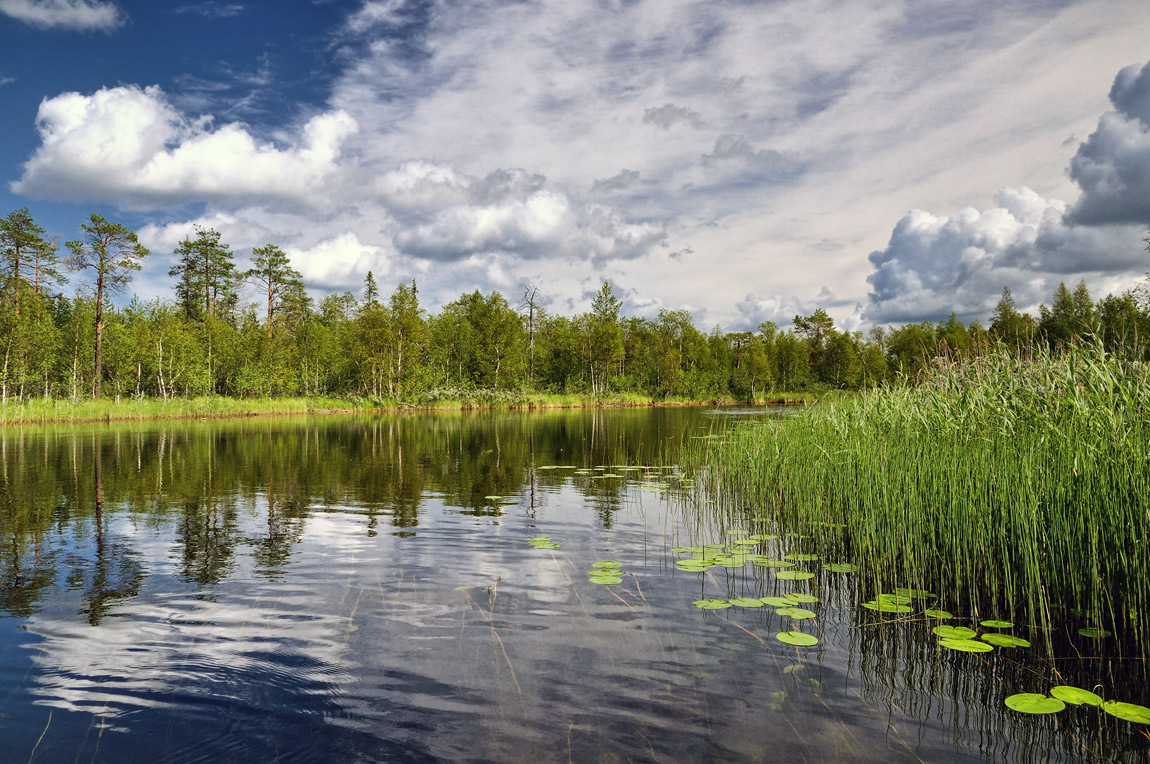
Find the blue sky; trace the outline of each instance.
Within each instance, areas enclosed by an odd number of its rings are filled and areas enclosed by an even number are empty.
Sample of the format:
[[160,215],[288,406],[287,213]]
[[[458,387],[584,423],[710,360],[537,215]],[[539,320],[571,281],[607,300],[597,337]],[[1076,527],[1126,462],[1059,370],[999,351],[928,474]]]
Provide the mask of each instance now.
[[381,1],[168,3],[92,0],[0,0],[0,211],[27,206],[48,230],[72,239],[91,212],[132,226],[154,253],[132,287],[144,298],[170,296],[171,249],[197,225],[218,229],[243,263],[253,247],[275,242],[288,252],[315,296],[361,287],[371,269],[385,291],[416,278],[424,304],[433,310],[465,291],[498,289],[514,302],[524,282],[536,283],[554,313],[584,311],[603,278],[611,281],[633,315],[687,307],[702,328],[746,329],[826,307],[844,329],[945,317],[953,309],[965,320],[988,317],[1004,285],[1031,310],[1060,282],[1084,278],[1096,297],[1133,287],[1148,267],[1142,239],[1150,225],[1150,18],[1143,0],[870,1],[601,0],[597,2]]

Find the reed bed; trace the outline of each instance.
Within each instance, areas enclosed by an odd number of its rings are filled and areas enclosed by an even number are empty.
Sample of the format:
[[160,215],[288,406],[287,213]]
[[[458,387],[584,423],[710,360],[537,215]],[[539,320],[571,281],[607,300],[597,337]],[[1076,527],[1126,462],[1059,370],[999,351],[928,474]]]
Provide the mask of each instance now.
[[1001,349],[964,362],[941,364],[914,386],[880,390],[822,405],[792,417],[736,427],[701,452],[712,489],[735,496],[754,513],[771,515],[778,524],[818,535],[830,527],[843,527],[848,551],[875,587],[893,585],[925,588],[974,615],[1023,619],[1056,640],[1083,627],[1105,628],[1138,653],[1145,653],[1150,599],[1150,500],[1150,367],[1088,346],[1057,355],[1041,352],[1021,359]]

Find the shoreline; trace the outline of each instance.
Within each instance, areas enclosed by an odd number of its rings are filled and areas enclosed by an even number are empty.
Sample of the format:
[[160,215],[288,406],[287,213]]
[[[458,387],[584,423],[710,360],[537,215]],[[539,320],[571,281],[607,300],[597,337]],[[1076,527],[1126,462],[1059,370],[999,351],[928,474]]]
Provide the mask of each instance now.
[[30,402],[0,404],[0,428],[35,425],[117,422],[304,416],[341,416],[359,414],[436,413],[486,411],[531,411],[575,409],[642,408],[700,406],[798,406],[818,402],[818,396],[794,393],[768,397],[752,401],[725,399],[681,400],[658,400],[642,397],[597,398],[556,395],[521,401],[448,400],[419,402],[389,401],[374,402],[331,398],[247,399],[223,398],[90,400],[77,401],[36,399]]

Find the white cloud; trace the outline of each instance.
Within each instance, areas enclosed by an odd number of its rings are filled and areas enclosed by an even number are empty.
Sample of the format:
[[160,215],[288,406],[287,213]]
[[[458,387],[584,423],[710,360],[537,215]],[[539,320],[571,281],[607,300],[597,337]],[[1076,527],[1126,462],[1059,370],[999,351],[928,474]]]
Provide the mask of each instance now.
[[1048,298],[1057,282],[1084,277],[1095,283],[1106,277],[1122,276],[1132,284],[1144,261],[1139,229],[1125,226],[1089,227],[1068,225],[1063,219],[1068,205],[1061,201],[1045,199],[1029,188],[1004,188],[994,197],[998,206],[981,212],[969,207],[948,218],[913,209],[897,223],[887,247],[868,256],[875,269],[866,281],[873,286],[865,317],[874,322],[902,322],[942,318],[953,311],[964,319],[983,318],[991,312],[1004,285],[1010,287],[1019,305],[1028,307]]
[[32,196],[74,200],[99,199],[145,210],[209,199],[254,197],[285,200],[321,205],[339,173],[342,143],[359,128],[350,115],[338,110],[316,115],[303,126],[293,144],[285,148],[255,138],[243,124],[231,123],[213,129],[210,119],[189,120],[175,110],[159,87],[122,86],[102,89],[90,95],[67,93],[42,101],[36,121],[41,145],[25,164],[22,178],[11,186],[15,192]]
[[289,247],[285,251],[307,285],[324,289],[355,289],[362,285],[365,275],[370,270],[377,279],[388,277],[390,265],[381,247],[362,243],[354,232],[348,232],[325,240],[308,249]]
[[92,30],[109,31],[121,25],[124,20],[122,13],[115,4],[98,0],[0,0],[0,13],[33,26],[47,29],[56,28],[78,30]]

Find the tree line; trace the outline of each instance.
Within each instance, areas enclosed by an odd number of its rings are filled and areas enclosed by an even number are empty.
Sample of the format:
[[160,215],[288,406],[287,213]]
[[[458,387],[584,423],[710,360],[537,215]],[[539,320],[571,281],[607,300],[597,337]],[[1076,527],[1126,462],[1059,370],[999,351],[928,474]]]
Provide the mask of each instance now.
[[[385,298],[370,271],[360,294],[344,292],[313,301],[287,254],[274,244],[253,248],[251,269],[239,270],[230,247],[216,230],[199,228],[176,247],[171,298],[113,304],[149,256],[132,230],[94,214],[82,226],[82,238],[65,243],[66,255],[25,208],[0,220],[0,398],[181,397],[212,395],[241,397],[358,396],[402,401],[467,396],[476,391],[539,392],[598,396],[625,391],[666,398],[755,400],[777,393],[862,388],[913,377],[939,357],[959,357],[1001,343],[1022,353],[1042,344],[1058,349],[1077,342],[1097,342],[1145,355],[1150,328],[1150,302],[1136,289],[1093,301],[1083,281],[1071,288],[1061,283],[1037,317],[1019,311],[1006,287],[987,325],[955,318],[873,329],[867,334],[839,330],[821,307],[784,330],[769,321],[748,332],[698,331],[688,311],[661,310],[655,319],[621,315],[622,302],[605,281],[587,312],[571,317],[546,311],[537,286],[525,284],[513,303],[498,292],[467,291],[432,315],[420,305],[417,283],[401,283]],[[91,278],[67,296],[67,273],[83,273]],[[255,289],[257,301],[242,299],[243,286]]]

